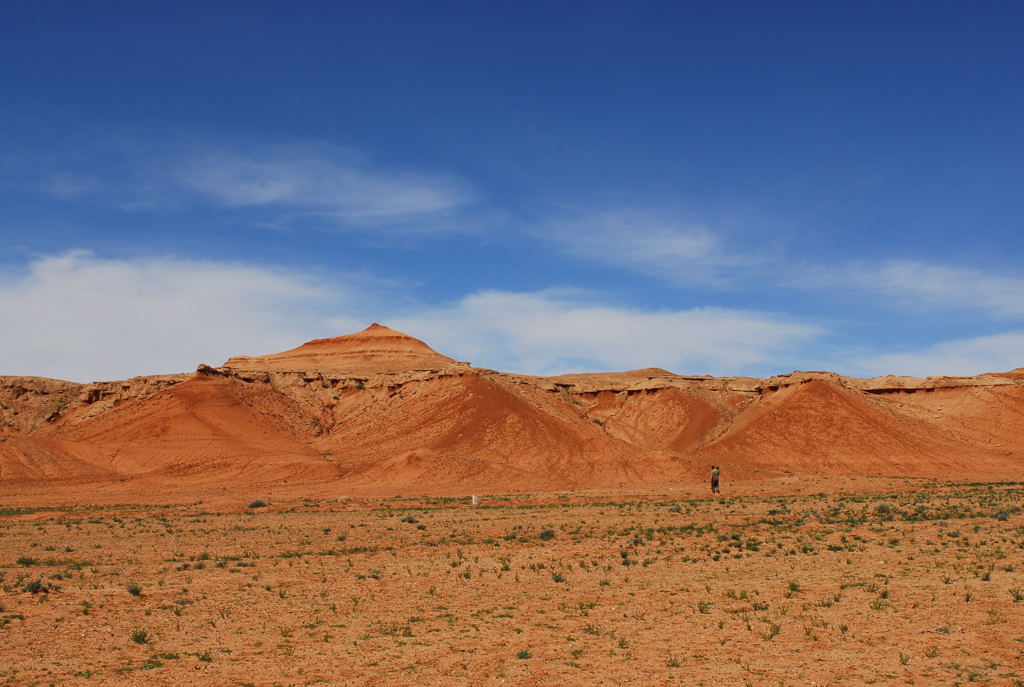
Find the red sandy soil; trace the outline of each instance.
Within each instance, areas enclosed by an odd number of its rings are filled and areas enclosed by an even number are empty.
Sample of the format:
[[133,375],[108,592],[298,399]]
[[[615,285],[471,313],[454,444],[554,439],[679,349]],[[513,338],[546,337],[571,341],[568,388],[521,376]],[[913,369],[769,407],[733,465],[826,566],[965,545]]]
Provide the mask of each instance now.
[[[789,477],[738,483],[720,499],[692,498],[691,490],[488,496],[475,508],[464,498],[323,499],[274,497],[266,508],[210,503],[0,508],[0,685],[369,685],[381,687],[432,685],[896,685],[1024,685],[1024,488],[1019,484],[948,485],[931,480]],[[762,487],[788,493],[767,496]]]
[[798,372],[766,379],[679,376],[659,369],[540,378],[479,369],[437,353],[421,340],[376,324],[361,333],[310,342],[288,352],[253,357],[235,356],[218,369],[203,365],[193,374],[154,376],[85,385],[31,377],[0,377],[0,495],[64,496],[71,502],[115,494],[144,501],[184,498],[188,493],[288,487],[289,491],[354,495],[507,493],[529,491],[630,489],[701,484],[711,464],[721,465],[725,481],[768,480],[789,475],[918,477],[991,480],[1018,478],[1024,465],[1024,372],[958,377],[852,379],[826,372]]

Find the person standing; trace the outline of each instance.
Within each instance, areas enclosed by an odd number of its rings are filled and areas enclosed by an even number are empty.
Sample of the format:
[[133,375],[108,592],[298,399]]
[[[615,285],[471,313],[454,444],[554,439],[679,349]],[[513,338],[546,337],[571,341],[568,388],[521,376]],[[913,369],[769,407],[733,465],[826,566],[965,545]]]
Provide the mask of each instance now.
[[720,473],[719,466],[713,465],[711,468],[711,489],[713,494],[720,494],[719,484],[720,478]]

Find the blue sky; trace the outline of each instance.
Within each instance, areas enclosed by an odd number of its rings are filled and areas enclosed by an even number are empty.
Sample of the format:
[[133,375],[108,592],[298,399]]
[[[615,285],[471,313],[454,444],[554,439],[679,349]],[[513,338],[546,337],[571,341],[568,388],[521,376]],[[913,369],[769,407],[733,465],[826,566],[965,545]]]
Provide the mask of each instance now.
[[537,374],[660,366],[679,373],[767,375],[799,369],[831,369],[847,374],[968,374],[1024,366],[1024,42],[1024,6],[1017,2],[543,3],[248,3],[11,2],[0,25],[0,321],[0,374],[32,374],[84,380],[186,370],[236,354],[263,354],[382,321],[424,339],[443,352],[485,367]]

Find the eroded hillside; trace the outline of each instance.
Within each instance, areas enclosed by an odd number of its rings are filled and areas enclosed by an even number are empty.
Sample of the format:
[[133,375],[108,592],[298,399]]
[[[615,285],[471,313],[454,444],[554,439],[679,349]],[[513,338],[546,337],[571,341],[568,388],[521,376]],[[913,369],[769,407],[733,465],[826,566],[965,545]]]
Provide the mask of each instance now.
[[972,377],[853,379],[826,372],[796,372],[767,379],[684,376],[657,369],[541,378],[480,369],[438,353],[420,340],[376,324],[361,333],[314,341],[281,354],[233,357],[218,369],[201,364],[195,373],[82,384],[32,377],[0,377],[0,483],[10,485],[111,482],[153,485],[238,485],[290,480],[342,485],[353,490],[396,489],[428,493],[633,487],[700,480],[711,464],[721,465],[731,479],[794,474],[1015,478],[1024,464],[1024,375],[1021,371]]

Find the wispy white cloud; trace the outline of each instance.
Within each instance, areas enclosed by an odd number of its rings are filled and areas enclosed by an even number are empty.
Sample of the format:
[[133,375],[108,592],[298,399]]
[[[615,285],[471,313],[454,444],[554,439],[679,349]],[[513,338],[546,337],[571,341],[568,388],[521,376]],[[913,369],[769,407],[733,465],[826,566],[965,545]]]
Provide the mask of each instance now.
[[651,310],[608,304],[595,294],[565,289],[534,292],[483,291],[451,303],[410,305],[406,294],[381,295],[379,285],[363,276],[315,282],[297,273],[238,263],[157,257],[130,259],[102,258],[82,251],[37,258],[17,273],[0,273],[0,318],[8,335],[0,338],[0,374],[49,376],[77,381],[124,378],[135,375],[190,371],[200,362],[218,364],[235,354],[262,354],[291,348],[309,339],[357,331],[378,319],[427,341],[441,352],[488,367],[532,373],[609,370],[657,366],[680,372],[738,374],[773,362],[810,343],[824,332],[816,326],[767,313],[725,309]]
[[92,194],[98,191],[101,185],[99,180],[94,174],[66,171],[53,173],[44,184],[44,190],[62,200],[68,200]]
[[972,311],[1000,318],[1024,317],[1024,278],[959,266],[904,259],[800,263],[779,250],[759,245],[757,254],[740,246],[733,236],[704,224],[688,222],[670,214],[617,210],[566,215],[542,224],[535,235],[550,242],[566,254],[580,259],[647,274],[683,287],[725,287],[788,290],[815,290],[824,298],[837,298],[841,293],[854,294],[858,302],[921,311]]
[[986,372],[1000,372],[1024,367],[1024,329],[995,335],[951,340],[913,350],[866,357],[854,362],[866,377],[890,374],[917,376],[956,375],[974,375]]
[[974,311],[1001,318],[1018,318],[1024,316],[1024,278],[1001,275],[970,268],[908,260],[890,259],[873,264],[862,262],[837,266],[816,266],[800,270],[801,279],[793,284],[801,287],[873,294],[882,298],[884,304],[905,309],[935,311]]
[[328,143],[290,142],[218,144],[192,138],[175,143],[114,139],[96,144],[94,149],[71,156],[21,160],[18,178],[8,173],[4,182],[47,194],[59,200],[95,203],[132,211],[173,211],[192,206],[240,211],[246,209],[261,211],[246,216],[253,224],[323,226],[371,229],[378,234],[386,230],[430,234],[464,233],[484,219],[494,217],[496,211],[481,207],[478,194],[469,182],[455,175],[432,169],[410,169],[397,164],[378,163],[359,152]]
[[648,274],[668,282],[683,285],[724,286],[736,281],[738,267],[748,268],[764,259],[738,250],[719,233],[700,223],[688,222],[670,214],[622,209],[584,212],[578,215],[566,215],[542,224],[536,235],[550,242],[569,255],[590,261]]
[[[162,257],[109,259],[78,251],[35,259],[18,272],[0,273],[0,318],[7,334],[0,338],[0,374],[31,374],[83,381],[192,370],[198,362],[217,364],[235,354],[261,354],[291,348],[309,339],[358,331],[376,319],[423,339],[443,353],[485,367],[536,374],[660,367],[680,373],[759,376],[806,367],[808,361],[829,359],[829,332],[819,323],[770,312],[724,308],[652,309],[609,302],[601,293],[569,289],[524,292],[489,290],[471,293],[450,303],[412,301],[407,285],[382,283],[362,274],[315,280],[306,274],[242,263]],[[971,374],[1024,367],[1024,329],[996,335],[964,338],[894,352],[845,356],[842,372],[871,376],[891,373],[912,375]]]
[[451,175],[435,172],[416,172],[375,167],[350,151],[327,145],[296,144],[264,146],[243,152],[222,150],[189,153],[173,168],[172,179],[183,187],[198,192],[214,202],[229,206],[278,206],[331,216],[342,221],[384,222],[453,212],[474,200],[475,195],[467,183]]
[[241,264],[162,258],[124,260],[99,258],[83,251],[34,259],[23,272],[0,275],[0,317],[6,334],[0,338],[0,374],[49,376],[77,381],[124,378],[133,375],[190,371],[200,362],[219,364],[231,355],[242,353],[258,354],[285,349],[324,333],[325,324],[316,308],[345,309],[349,295],[335,287],[329,290],[294,274]]
[[535,374],[662,367],[679,373],[741,374],[782,357],[787,357],[825,333],[820,327],[770,313],[718,308],[699,308],[683,310],[649,310],[605,304],[592,294],[567,290],[552,290],[528,293],[486,291],[472,294],[450,305],[423,309],[418,313],[395,317],[393,324],[428,341],[447,354],[485,366]]

